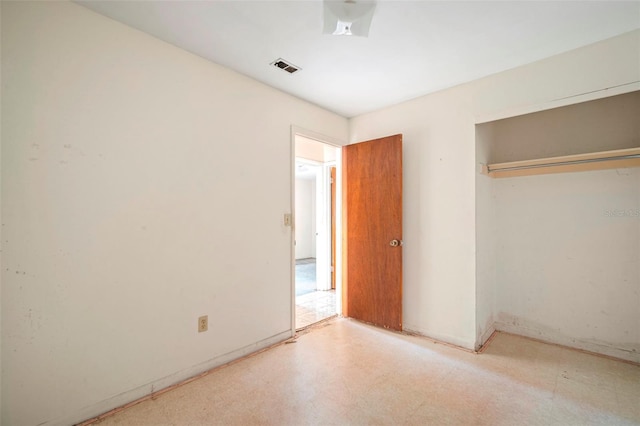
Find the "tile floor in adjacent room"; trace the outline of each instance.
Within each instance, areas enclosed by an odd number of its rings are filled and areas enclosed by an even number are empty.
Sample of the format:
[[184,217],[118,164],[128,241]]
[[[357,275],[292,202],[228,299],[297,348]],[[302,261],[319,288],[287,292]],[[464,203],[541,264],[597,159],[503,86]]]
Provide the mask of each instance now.
[[317,291],[299,296],[295,297],[296,321],[296,329],[300,329],[330,317],[336,315],[336,295],[335,290],[329,290],[327,291]]
[[483,354],[475,354],[422,338],[383,330],[348,319],[338,318],[324,323],[299,336],[295,343],[284,344],[213,371],[204,377],[134,406],[101,421],[100,425],[347,425],[441,425],[640,425],[640,366],[592,355],[507,334],[497,333]]
[[316,258],[296,259],[295,274],[295,296],[296,322],[295,326],[297,330],[307,327],[310,325],[336,315],[336,295],[335,290],[322,291],[317,290],[316,274]]

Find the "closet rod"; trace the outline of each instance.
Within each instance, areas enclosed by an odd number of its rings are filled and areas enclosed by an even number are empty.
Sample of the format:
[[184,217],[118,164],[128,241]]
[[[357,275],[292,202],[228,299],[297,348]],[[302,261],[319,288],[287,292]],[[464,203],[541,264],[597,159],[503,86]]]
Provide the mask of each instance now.
[[521,170],[532,169],[556,166],[561,166],[581,164],[592,163],[617,160],[640,159],[640,154],[633,154],[635,155],[618,156],[595,158],[591,159],[563,161],[516,166],[502,166],[496,167],[496,165],[488,165],[487,169],[489,173],[497,171],[504,171]]
[[623,149],[562,156],[509,162],[488,164],[483,166],[483,173],[493,178],[525,176],[529,175],[599,170],[615,168],[640,167],[640,148]]

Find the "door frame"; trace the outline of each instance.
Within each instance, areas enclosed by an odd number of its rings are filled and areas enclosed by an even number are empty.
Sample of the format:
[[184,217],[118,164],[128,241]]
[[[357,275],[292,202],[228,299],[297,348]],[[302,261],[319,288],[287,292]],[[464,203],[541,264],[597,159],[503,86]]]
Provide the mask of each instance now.
[[[290,245],[290,280],[291,284],[290,288],[291,302],[291,337],[295,336],[296,331],[295,320],[296,322],[295,301],[295,173],[296,163],[295,146],[296,136],[301,136],[318,142],[336,148],[336,159],[335,163],[336,171],[336,182],[342,182],[342,147],[347,145],[347,142],[306,129],[298,126],[292,125],[290,131],[290,209],[292,221],[291,220]],[[342,185],[336,185],[336,263],[335,267],[336,273],[336,312],[340,314],[342,310],[342,199]]]

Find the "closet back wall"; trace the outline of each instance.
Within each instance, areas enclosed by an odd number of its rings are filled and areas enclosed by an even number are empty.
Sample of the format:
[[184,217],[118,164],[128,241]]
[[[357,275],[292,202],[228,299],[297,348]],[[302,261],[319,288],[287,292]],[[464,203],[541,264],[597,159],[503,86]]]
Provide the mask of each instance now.
[[[640,362],[640,168],[596,171],[521,177],[492,180],[494,202],[496,274],[496,328],[541,339]],[[640,91],[628,94],[491,123],[489,158],[497,162],[634,147],[640,146]]]

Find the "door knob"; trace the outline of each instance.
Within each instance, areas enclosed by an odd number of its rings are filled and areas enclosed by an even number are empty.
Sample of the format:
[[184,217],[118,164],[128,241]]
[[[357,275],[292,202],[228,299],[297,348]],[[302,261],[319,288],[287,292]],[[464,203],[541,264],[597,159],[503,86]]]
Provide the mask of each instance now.
[[402,240],[401,240],[394,239],[390,241],[390,246],[395,247],[402,246],[403,244]]

